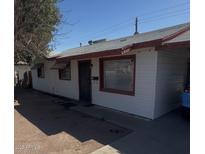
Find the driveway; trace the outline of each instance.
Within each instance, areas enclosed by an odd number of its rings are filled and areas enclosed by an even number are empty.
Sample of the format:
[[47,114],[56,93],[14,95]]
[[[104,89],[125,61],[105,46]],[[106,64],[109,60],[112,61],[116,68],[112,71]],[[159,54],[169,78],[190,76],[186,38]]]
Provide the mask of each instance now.
[[[130,130],[100,119],[94,118],[76,111],[73,111],[69,109],[72,105],[68,101],[47,95],[31,90],[15,89],[15,99],[17,100],[15,103],[15,153],[24,154],[45,154],[49,153],[56,154],[54,153],[67,154],[83,154],[90,153],[130,133]],[[69,104],[63,105],[58,105],[64,102]]]

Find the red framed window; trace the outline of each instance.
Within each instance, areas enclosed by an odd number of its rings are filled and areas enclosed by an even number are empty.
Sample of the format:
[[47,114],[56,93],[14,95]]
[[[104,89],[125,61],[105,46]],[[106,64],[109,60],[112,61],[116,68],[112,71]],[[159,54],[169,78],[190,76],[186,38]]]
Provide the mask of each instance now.
[[100,61],[100,91],[104,91],[109,92],[122,94],[129,95],[134,95],[135,91],[135,55],[130,55],[128,56],[121,56],[117,57],[101,58]]

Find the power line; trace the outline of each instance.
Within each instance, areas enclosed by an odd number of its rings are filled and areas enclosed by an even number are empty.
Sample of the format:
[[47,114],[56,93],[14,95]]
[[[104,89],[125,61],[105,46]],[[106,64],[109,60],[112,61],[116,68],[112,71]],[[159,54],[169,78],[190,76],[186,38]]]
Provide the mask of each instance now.
[[[83,42],[88,40],[87,38],[91,38],[89,37],[95,38],[100,35],[107,34],[109,32],[113,33],[113,31],[120,28],[120,29],[124,27],[129,25],[133,25],[134,23],[134,17],[132,20],[128,22],[124,22],[115,26],[116,27],[110,26],[109,30],[108,28],[107,28],[102,31],[98,31],[96,35],[96,33],[93,33],[93,35],[89,34],[91,35],[83,35],[85,36],[81,37],[82,38],[80,39],[85,38],[87,39],[82,39],[85,40],[81,42]],[[179,13],[181,13],[183,11],[189,11],[189,8],[184,8],[186,9],[178,10],[180,9],[174,10],[166,10],[166,12],[159,12],[158,10],[158,15],[156,15],[150,14],[152,15],[145,18],[138,18],[139,21],[138,24],[144,23],[145,21],[145,24],[148,19],[148,23],[150,19],[152,20],[156,18],[157,16],[157,18],[162,17],[165,15],[167,16],[168,15],[174,13],[174,14],[178,12]],[[68,33],[63,34],[65,35]],[[69,34],[71,32],[70,30]]]
[[[173,5],[169,7],[164,8],[157,10],[152,11],[144,13],[138,15],[138,17],[142,16],[146,16],[151,14],[152,15],[155,13],[162,13],[160,12],[164,10],[167,11],[175,11],[173,10],[169,10],[174,8],[175,9],[180,6],[184,5],[184,6],[190,3],[184,2],[184,3],[176,4],[178,5]],[[99,31],[91,33],[88,33],[88,36],[92,36],[91,35],[99,32],[103,32],[110,29],[110,28],[122,25],[123,24],[127,21],[134,20],[136,17],[137,16],[129,18],[125,20],[124,20],[121,22],[117,24],[112,25]],[[84,36],[86,36],[87,39],[87,34],[82,37],[85,38]]]
[[151,14],[149,15],[151,16],[145,17],[140,17],[139,15],[138,20],[142,20],[140,21],[145,20],[152,18],[156,16],[165,15],[163,14],[168,14],[172,13],[186,11],[191,9],[189,8],[183,8],[185,9],[172,10],[168,10],[164,12],[159,12],[159,14],[153,14],[155,15]]
[[[167,19],[167,17],[173,18],[172,17],[180,16],[187,15],[188,12],[185,12],[181,14],[177,14],[168,16],[164,16],[163,18],[159,18],[154,20],[150,20],[145,22],[138,23],[140,24],[143,24],[157,21],[165,19]],[[117,30],[115,31],[109,33],[109,34],[114,33],[119,31]],[[132,25],[134,24],[129,24]],[[128,27],[123,27],[126,28]],[[120,30],[121,30],[121,29],[120,28]]]
[[141,19],[139,23],[144,22],[145,20],[145,22],[150,20],[151,18],[151,20],[157,18],[165,16],[174,15],[180,13],[185,13],[183,12],[188,13],[189,11],[189,9],[185,9],[179,12],[173,12],[168,14],[164,14],[159,16],[155,16],[148,18],[146,18],[142,20]]
[[175,5],[167,7],[161,9],[148,12],[141,14],[139,14],[139,16],[143,16],[151,14],[165,10],[169,10],[173,8],[176,8],[183,5],[189,5],[189,3],[185,2],[183,3],[182,3]]
[[169,16],[170,18],[173,17],[185,15],[188,15],[186,14],[190,12],[188,11],[181,14],[177,14],[168,16],[161,17],[163,18],[158,18],[154,20],[150,20],[139,23],[139,24],[143,24],[153,22],[158,21],[162,19],[167,19]]
[[[188,9],[184,9],[184,10],[176,12],[169,12],[169,14],[164,14],[160,16],[154,16],[151,18],[146,18],[143,20],[139,20],[139,24],[148,23],[151,21],[151,22],[156,21],[160,19],[161,19],[169,17],[173,17],[172,16],[174,17],[178,15],[183,14],[183,15],[190,12],[189,11]],[[117,27],[114,27],[105,32],[99,32],[99,33],[92,36],[92,38],[96,38],[97,36],[102,35],[109,33],[113,33],[114,32],[118,29],[120,30],[124,27],[126,27],[132,25],[133,25],[133,21],[125,23],[123,23],[125,24]],[[86,39],[82,40],[80,41],[83,42],[87,41],[87,39]]]
[[[189,8],[186,8],[182,10],[179,10],[179,7],[182,6],[189,6],[189,3],[185,2],[179,4],[170,6],[165,8],[160,9],[147,12],[143,13],[138,15],[139,22],[137,23],[142,24],[152,22],[169,17],[174,17],[178,15],[177,12],[180,13],[184,13],[180,11],[189,11]],[[126,28],[129,26],[134,24],[134,20],[136,17],[136,16],[125,20],[117,24],[112,25],[108,27],[94,33],[88,33],[88,35],[82,35],[81,40],[80,42],[85,42],[89,39],[82,39],[82,38],[91,38],[92,36],[92,39],[97,38],[98,36],[117,32],[122,29]],[[179,16],[184,15],[189,12],[185,12],[184,14],[180,14]],[[173,13],[175,14],[172,14]]]
[[[147,23],[154,22],[164,19],[167,19],[169,17],[170,18],[178,16],[186,15],[188,15],[186,14],[190,12],[188,11],[186,12],[185,12],[181,14],[175,14],[167,16],[163,16],[160,18],[155,19],[151,20],[143,21],[144,22],[139,22],[139,24],[143,24]],[[110,35],[112,32],[112,34],[119,31],[120,30],[122,30],[122,28],[119,29],[114,31],[109,32]],[[127,28],[128,24],[127,23],[126,27],[124,25],[124,29],[125,28]],[[103,35],[108,34],[109,33],[104,33]],[[128,23],[130,24],[129,25],[134,25],[132,24]]]
[[[154,22],[165,19],[167,19],[167,17],[172,18],[178,16],[188,15],[186,14],[190,12],[188,11],[186,12],[185,12],[181,14],[177,14],[166,16],[153,20],[144,21],[138,24],[142,24]],[[118,31],[123,29],[128,27],[125,27],[121,28],[121,29],[110,32],[108,33],[110,34],[113,33],[111,34],[118,32]],[[85,40],[83,41],[80,42],[83,43],[87,41],[88,40]],[[129,22],[129,25],[133,25],[133,23],[130,24]],[[128,26],[128,22],[126,25]],[[72,42],[75,43],[77,42]]]

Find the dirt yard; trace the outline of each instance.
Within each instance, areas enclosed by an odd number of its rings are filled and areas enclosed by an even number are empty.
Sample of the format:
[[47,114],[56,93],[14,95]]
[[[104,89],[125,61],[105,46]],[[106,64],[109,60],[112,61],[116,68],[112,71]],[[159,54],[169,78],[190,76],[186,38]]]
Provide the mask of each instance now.
[[62,103],[66,101],[55,97],[47,95],[31,90],[15,89],[15,108],[15,154],[81,154],[85,154],[90,153],[128,134],[130,131],[126,129],[105,121],[102,119],[96,119],[76,111],[69,110],[69,105],[63,106],[58,104],[60,102]]

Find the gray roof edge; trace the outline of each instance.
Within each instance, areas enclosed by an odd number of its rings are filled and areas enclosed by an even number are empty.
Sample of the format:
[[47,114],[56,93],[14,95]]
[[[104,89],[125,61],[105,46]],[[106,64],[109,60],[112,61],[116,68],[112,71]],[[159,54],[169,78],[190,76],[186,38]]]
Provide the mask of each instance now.
[[[164,31],[172,29],[179,28],[187,26],[190,26],[190,22],[185,22],[187,23],[184,23],[172,26],[162,28],[154,30],[141,33],[135,34],[137,35],[132,35],[119,38],[115,39],[112,39],[104,42],[96,43],[99,44],[104,44],[109,42],[116,41],[128,38],[130,38],[138,36],[142,35],[140,36],[146,35],[150,33],[159,32],[157,31],[161,32],[159,31]],[[63,54],[65,54],[69,52],[69,50],[73,49],[77,49],[79,48],[79,49],[84,47],[91,46],[95,45],[96,44],[90,45],[89,44],[87,45],[81,46],[81,47],[70,48],[63,51],[62,52],[55,55],[49,56],[49,58],[57,57],[59,56],[63,56]]]

